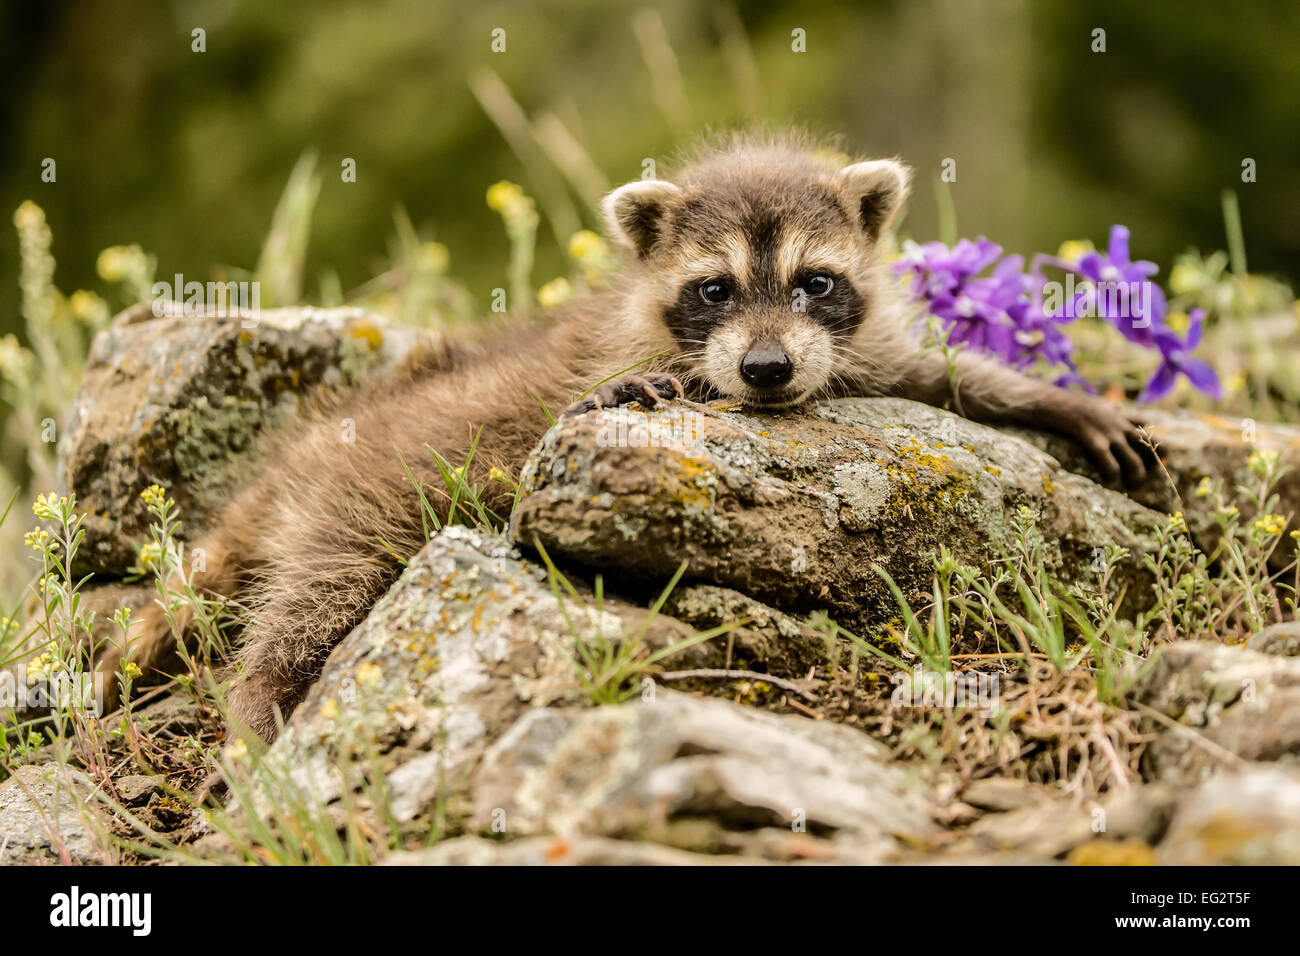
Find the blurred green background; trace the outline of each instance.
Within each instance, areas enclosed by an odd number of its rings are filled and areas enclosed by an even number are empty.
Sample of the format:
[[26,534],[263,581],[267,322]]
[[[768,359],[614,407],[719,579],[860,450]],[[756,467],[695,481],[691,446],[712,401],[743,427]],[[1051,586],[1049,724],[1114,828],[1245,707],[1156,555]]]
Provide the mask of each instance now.
[[[916,196],[901,232],[922,240],[939,234],[934,180],[945,157],[956,159],[955,210],[961,235],[987,234],[1015,252],[1054,251],[1065,238],[1104,240],[1113,221],[1132,226],[1134,255],[1157,260],[1165,277],[1175,252],[1224,247],[1220,191],[1230,185],[1239,193],[1251,271],[1300,279],[1300,55],[1300,4],[1287,0],[1231,5],[1208,2],[1060,3],[893,0],[849,5],[771,0],[730,4],[577,0],[508,3],[393,0],[300,3],[247,0],[90,0],[38,3],[8,1],[0,14],[5,83],[0,90],[0,207],[0,334],[19,330],[16,238],[8,216],[27,198],[44,208],[53,231],[60,289],[94,288],[118,306],[95,273],[96,254],[107,245],[137,243],[158,257],[158,275],[205,279],[227,266],[252,268],[290,171],[304,150],[317,149],[323,182],[307,254],[305,299],[316,300],[332,269],[345,293],[386,268],[399,204],[421,232],[450,248],[450,270],[482,306],[503,277],[508,241],[483,196],[493,181],[510,178],[537,197],[543,215],[535,280],[565,272],[562,238],[578,223],[594,225],[587,200],[602,187],[639,176],[644,157],[661,162],[698,130],[759,119],[841,134],[851,153],[902,156],[918,169]],[[498,125],[522,124],[525,147],[516,152]],[[1258,182],[1240,182],[1244,157],[1257,161]],[[357,182],[341,182],[340,163],[355,158]],[[57,182],[39,178],[46,156],[57,162]],[[1095,28],[1106,30],[1106,53],[1091,52]],[[191,51],[194,28],[206,30],[206,52]],[[494,28],[505,29],[506,52],[491,50]],[[806,53],[791,51],[794,29],[806,33]]]

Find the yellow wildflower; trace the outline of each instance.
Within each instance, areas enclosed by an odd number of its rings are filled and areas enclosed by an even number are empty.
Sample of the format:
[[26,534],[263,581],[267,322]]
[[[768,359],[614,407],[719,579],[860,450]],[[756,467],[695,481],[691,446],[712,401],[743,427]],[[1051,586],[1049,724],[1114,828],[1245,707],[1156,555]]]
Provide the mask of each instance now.
[[1169,525],[1172,530],[1178,532],[1187,532],[1187,527],[1183,513],[1179,510],[1170,515]]
[[441,274],[448,269],[450,256],[448,248],[444,244],[436,242],[424,242],[420,248],[418,261],[421,268],[428,271]]
[[98,257],[96,266],[97,272],[102,279],[108,282],[123,282],[133,277],[143,275],[149,271],[147,258],[139,246],[112,246],[103,250]]
[[66,500],[59,497],[52,492],[40,495],[32,505],[33,515],[42,520],[55,521],[59,519],[58,510],[66,504]]
[[603,258],[608,255],[608,245],[602,237],[593,231],[584,229],[574,233],[570,238],[568,244],[569,255],[574,259],[580,262]]
[[1169,285],[1172,292],[1177,295],[1184,295],[1195,291],[1203,285],[1201,273],[1193,266],[1187,263],[1179,262],[1174,265],[1169,276]]
[[148,506],[156,508],[162,506],[165,500],[166,492],[165,488],[155,483],[150,486],[140,493],[140,497]]
[[1251,451],[1248,462],[1249,469],[1255,474],[1262,477],[1270,473],[1278,463],[1280,453],[1276,450],[1255,448]]
[[30,680],[50,679],[60,670],[62,665],[55,653],[47,651],[30,660],[27,665],[27,675]]
[[20,233],[40,228],[45,224],[45,215],[40,206],[28,200],[21,203],[14,213],[13,220],[15,226]]
[[1265,536],[1270,537],[1278,536],[1285,530],[1287,522],[1284,517],[1274,514],[1266,514],[1258,517],[1253,524],[1254,528]]
[[565,277],[558,277],[542,285],[537,294],[539,303],[546,308],[552,308],[561,304],[570,298],[572,292],[570,282]]
[[158,542],[149,542],[142,545],[138,557],[138,570],[147,572],[156,570],[162,566],[162,548]]
[[1208,476],[1204,476],[1199,482],[1196,488],[1195,493],[1197,497],[1207,497],[1213,493],[1214,485],[1212,479]]
[[500,181],[489,187],[486,197],[488,207],[496,212],[503,213],[511,206],[525,200],[526,197],[521,187],[509,181]]
[[85,290],[77,290],[69,297],[68,306],[72,315],[89,325],[93,325],[107,318],[108,307],[104,300],[93,292]]
[[1065,240],[1058,249],[1057,257],[1071,263],[1076,262],[1093,249],[1091,242],[1084,240]]
[[30,352],[22,347],[15,335],[7,334],[0,341],[0,377],[24,391],[29,380],[28,371],[32,363]]

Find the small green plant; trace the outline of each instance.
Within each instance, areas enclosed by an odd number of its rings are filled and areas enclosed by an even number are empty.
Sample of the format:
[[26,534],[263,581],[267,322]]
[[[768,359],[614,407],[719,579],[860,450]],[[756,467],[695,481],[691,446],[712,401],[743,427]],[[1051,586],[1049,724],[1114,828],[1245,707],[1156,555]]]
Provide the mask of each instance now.
[[[647,612],[637,630],[631,634],[605,634],[605,621],[603,579],[599,574],[594,581],[594,608],[556,566],[540,541],[534,540],[534,547],[546,566],[551,589],[573,644],[573,665],[580,689],[587,701],[596,706],[623,703],[637,694],[643,682],[658,672],[660,663],[694,646],[704,643],[744,625],[744,619],[705,630],[656,650],[648,646],[645,635],[686,571],[687,562],[683,561]],[[572,601],[578,613],[571,612],[568,601]]]
[[138,570],[152,574],[158,605],[162,610],[174,641],[177,655],[184,666],[184,672],[176,677],[196,703],[205,708],[210,706],[213,696],[213,665],[229,656],[230,646],[225,631],[229,618],[224,601],[204,595],[195,583],[197,571],[192,561],[187,564],[185,544],[176,536],[181,524],[177,505],[160,485],[153,484],[140,493],[153,519],[150,526],[150,540],[141,547],[138,556]]

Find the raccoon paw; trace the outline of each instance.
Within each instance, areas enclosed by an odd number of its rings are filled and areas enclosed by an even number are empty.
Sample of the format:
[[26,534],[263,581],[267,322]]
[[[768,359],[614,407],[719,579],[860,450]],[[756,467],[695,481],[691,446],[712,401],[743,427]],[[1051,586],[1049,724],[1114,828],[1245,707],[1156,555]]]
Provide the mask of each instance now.
[[573,417],[606,407],[616,407],[636,402],[648,408],[656,407],[660,402],[683,396],[684,390],[679,381],[668,373],[653,373],[642,375],[628,375],[614,379],[595,388],[589,395],[573,404],[564,412],[562,417]]
[[1143,429],[1141,420],[1127,413],[1113,403],[1093,399],[1072,419],[1070,432],[1089,454],[1108,483],[1116,484],[1122,476],[1125,487],[1135,489],[1143,484],[1149,472],[1161,467],[1154,440]]

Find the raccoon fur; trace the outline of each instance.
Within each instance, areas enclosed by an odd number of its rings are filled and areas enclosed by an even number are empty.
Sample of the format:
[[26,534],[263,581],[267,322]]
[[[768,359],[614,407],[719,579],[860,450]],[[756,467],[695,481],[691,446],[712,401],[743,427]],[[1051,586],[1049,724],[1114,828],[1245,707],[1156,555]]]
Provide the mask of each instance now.
[[[879,241],[909,193],[909,171],[893,159],[837,164],[800,139],[737,137],[703,150],[674,177],[632,182],[611,192],[601,204],[605,227],[625,259],[607,290],[581,298],[544,323],[497,338],[502,345],[466,350],[466,358],[361,388],[298,420],[277,439],[257,477],[227,507],[200,542],[206,567],[194,575],[198,587],[237,600],[247,613],[228,699],[232,730],[270,740],[319,674],[331,649],[361,620],[399,575],[402,564],[426,543],[418,493],[406,468],[429,489],[442,487],[428,449],[461,463],[479,436],[468,480],[488,489],[487,504],[503,516],[511,505],[508,485],[488,478],[493,467],[514,476],[549,425],[538,399],[553,408],[649,356],[663,354],[640,372],[611,380],[565,411],[568,416],[618,404],[726,397],[765,410],[836,396],[899,396],[953,409],[975,420],[1029,424],[1069,435],[1091,454],[1107,478],[1137,485],[1153,462],[1139,427],[1116,405],[1027,378],[989,359],[961,352],[952,371],[942,353],[920,347],[913,316],[887,272]],[[175,641],[159,606],[146,610],[131,626],[127,646],[106,655],[103,666],[115,669],[124,654],[147,671],[161,667]],[[354,421],[354,441],[341,440],[341,419]]]

